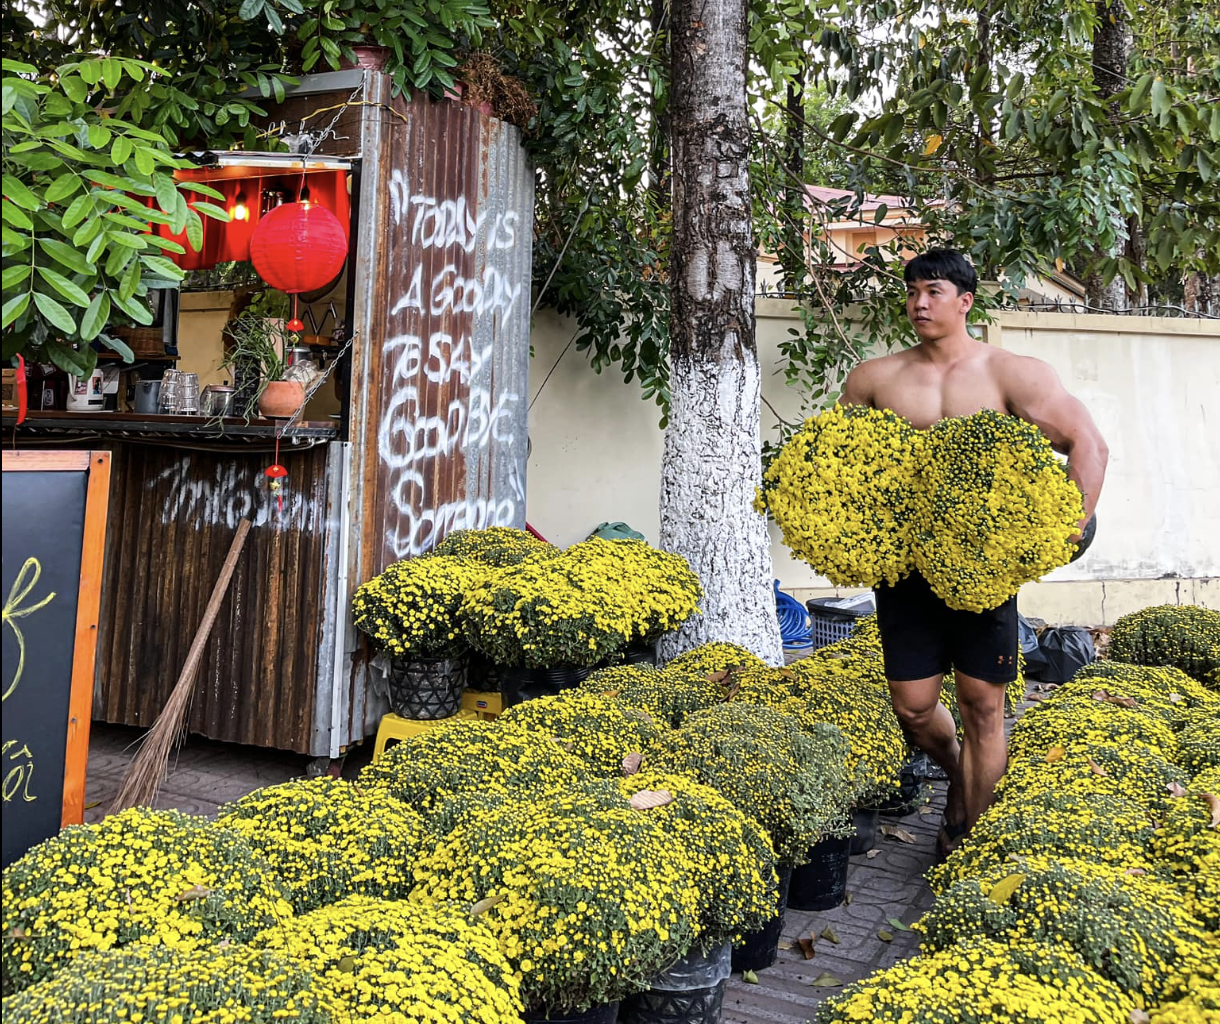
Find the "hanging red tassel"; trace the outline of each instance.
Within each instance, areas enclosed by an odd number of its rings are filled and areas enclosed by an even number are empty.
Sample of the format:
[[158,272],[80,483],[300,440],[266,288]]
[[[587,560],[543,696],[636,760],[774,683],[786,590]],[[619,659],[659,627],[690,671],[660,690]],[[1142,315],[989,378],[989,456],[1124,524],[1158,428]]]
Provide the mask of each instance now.
[[276,438],[275,457],[276,461],[263,472],[268,479],[269,489],[277,495],[277,510],[282,512],[283,504],[283,495],[281,490],[282,482],[288,475],[287,469],[279,463],[278,458],[279,439],[278,434]]
[[298,318],[298,295],[293,293],[293,318],[287,322],[286,328],[289,332],[300,333],[304,330],[304,323]]

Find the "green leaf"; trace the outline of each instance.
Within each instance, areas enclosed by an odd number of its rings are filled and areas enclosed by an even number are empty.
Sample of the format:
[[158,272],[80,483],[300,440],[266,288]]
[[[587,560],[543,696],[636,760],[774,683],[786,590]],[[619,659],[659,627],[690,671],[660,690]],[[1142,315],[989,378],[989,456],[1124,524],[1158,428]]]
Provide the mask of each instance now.
[[[26,291],[4,302],[0,319],[0,327],[7,328],[24,313],[30,301],[30,292]],[[5,288],[10,287],[6,281]]]
[[61,296],[77,306],[87,307],[90,301],[87,293],[75,283],[56,271],[44,266],[38,266],[37,270],[40,276],[56,290]]
[[136,322],[143,325],[148,325],[152,323],[153,317],[151,310],[139,299],[131,297],[125,299],[116,295],[113,299],[114,303]]
[[76,197],[67,209],[63,216],[62,223],[64,229],[70,229],[76,226],[93,208],[93,197],[87,193]]
[[19,263],[4,269],[0,282],[0,286],[5,292],[13,289],[30,275],[32,269],[30,263]]
[[1147,73],[1138,80],[1132,90],[1130,95],[1129,104],[1132,109],[1138,109],[1142,107],[1144,102],[1148,95],[1155,77],[1153,73]]
[[197,212],[221,221],[227,222],[231,219],[229,213],[225,209],[203,201],[195,201],[191,205]]
[[134,149],[134,145],[128,136],[118,135],[114,140],[111,150],[111,158],[116,165],[120,166],[126,163]]
[[4,220],[16,228],[27,231],[32,230],[33,223],[29,216],[17,205],[6,199],[0,205],[0,213]]
[[742,972],[742,979],[743,983],[748,984],[757,985],[759,982],[756,972],[751,970],[746,970]]
[[100,150],[109,146],[112,137],[110,131],[103,126],[98,124],[92,124],[88,126],[87,135],[90,146],[94,149]]
[[170,260],[160,256],[152,255],[141,255],[140,260],[144,266],[156,276],[169,279],[178,279],[182,274],[182,270]]
[[262,12],[264,7],[264,0],[244,0],[239,9],[238,16],[241,20],[246,21],[252,20]]
[[3,174],[2,179],[4,199],[19,206],[31,211],[36,211],[43,205],[42,201],[16,176],[9,174]]
[[86,260],[83,253],[77,248],[56,239],[42,237],[38,241],[40,248],[56,261],[72,272],[87,275],[95,274],[95,270]]
[[896,929],[902,931],[908,931],[911,929],[900,921],[902,920],[895,917],[890,917],[886,919],[888,924],[889,924]]
[[44,352],[52,363],[62,371],[80,377],[88,377],[96,364],[96,354],[90,345],[77,349],[57,340],[53,340],[44,345]]
[[70,335],[76,333],[76,322],[67,309],[51,296],[41,291],[34,291],[34,302],[38,310],[47,321],[64,333]]
[[130,299],[135,294],[140,282],[141,270],[139,261],[133,259],[127,266],[118,284],[117,298],[124,300]]
[[122,357],[126,362],[131,363],[135,361],[135,356],[132,350],[125,342],[118,338],[107,334],[101,334],[100,339],[104,345]]
[[70,75],[60,79],[59,84],[65,95],[75,103],[80,104],[85,102],[88,92],[88,86],[77,76]]
[[103,81],[107,88],[112,91],[116,89],[122,78],[122,66],[119,61],[112,58],[105,58],[102,62],[102,73]]
[[74,172],[65,172],[57,177],[47,188],[44,194],[44,200],[48,203],[57,203],[78,190],[82,186],[78,177]]
[[82,340],[91,341],[98,335],[109,320],[111,304],[108,294],[104,291],[99,291],[93,298],[81,320],[80,333]]
[[1169,103],[1166,86],[1162,78],[1158,75],[1154,79],[1151,85],[1150,95],[1151,101],[1151,109],[1154,115],[1159,119],[1166,115],[1169,110]]

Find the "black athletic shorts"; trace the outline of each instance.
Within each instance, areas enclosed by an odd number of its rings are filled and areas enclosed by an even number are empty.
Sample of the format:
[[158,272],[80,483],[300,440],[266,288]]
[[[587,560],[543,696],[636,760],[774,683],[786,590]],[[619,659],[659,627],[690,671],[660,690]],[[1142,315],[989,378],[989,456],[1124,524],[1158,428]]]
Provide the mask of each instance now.
[[998,607],[981,613],[951,609],[935,595],[922,575],[916,572],[891,587],[883,584],[875,588],[878,620],[887,679],[896,682],[918,680],[949,672],[951,667],[975,678],[1002,685],[1016,679],[1018,640],[1016,595]]

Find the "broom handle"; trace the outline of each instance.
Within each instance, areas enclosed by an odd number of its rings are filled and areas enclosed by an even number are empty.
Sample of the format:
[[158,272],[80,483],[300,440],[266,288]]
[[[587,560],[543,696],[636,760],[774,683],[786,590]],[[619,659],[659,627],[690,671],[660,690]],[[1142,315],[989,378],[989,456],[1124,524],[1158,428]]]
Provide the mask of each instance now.
[[206,644],[227,592],[228,586],[251,526],[250,520],[243,518],[239,524],[195,637],[174,689],[190,685],[202,659]]

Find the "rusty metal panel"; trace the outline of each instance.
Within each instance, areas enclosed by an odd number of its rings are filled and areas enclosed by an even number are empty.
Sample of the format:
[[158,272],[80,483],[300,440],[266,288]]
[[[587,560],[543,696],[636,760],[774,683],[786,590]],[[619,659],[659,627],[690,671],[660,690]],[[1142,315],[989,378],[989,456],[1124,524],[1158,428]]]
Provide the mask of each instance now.
[[147,727],[155,721],[178,678],[240,518],[249,517],[253,525],[201,662],[188,719],[188,730],[214,739],[312,753],[315,694],[323,634],[328,448],[282,449],[280,459],[290,472],[281,512],[263,477],[270,453],[228,448],[216,452],[112,441],[113,465],[96,717],[105,721]]
[[365,441],[379,457],[364,467],[366,573],[373,574],[394,560],[428,551],[452,529],[524,524],[524,482],[533,177],[521,150],[519,132],[464,104],[419,98],[392,106],[400,116],[387,118],[379,161],[388,174],[378,233],[379,253],[375,303],[380,309],[380,359],[370,358],[366,366],[373,377]]

